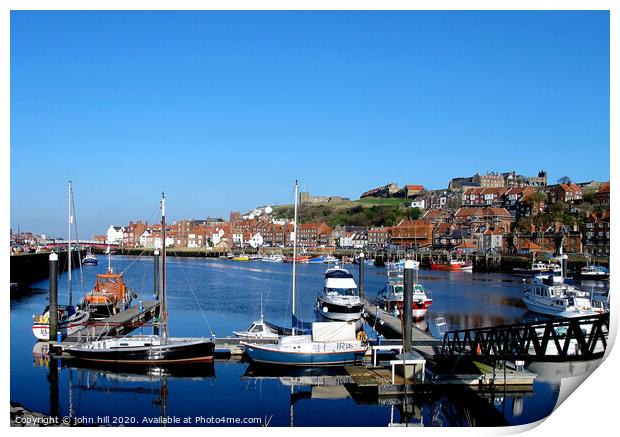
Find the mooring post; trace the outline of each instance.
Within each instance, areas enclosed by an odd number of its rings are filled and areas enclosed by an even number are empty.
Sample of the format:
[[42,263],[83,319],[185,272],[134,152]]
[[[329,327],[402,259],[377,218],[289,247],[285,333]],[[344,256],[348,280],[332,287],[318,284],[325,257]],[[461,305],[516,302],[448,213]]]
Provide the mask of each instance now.
[[365,296],[364,275],[365,261],[365,256],[364,252],[361,252],[359,256],[359,282],[358,286],[359,290],[359,295],[362,300]]
[[58,292],[57,288],[58,272],[58,255],[55,253],[51,253],[49,257],[49,341],[56,341],[58,330]]
[[414,275],[414,261],[409,259],[404,262],[404,286],[403,313],[403,322],[404,326],[403,337],[404,342],[403,349],[404,353],[411,351],[412,341],[412,305],[413,297]]

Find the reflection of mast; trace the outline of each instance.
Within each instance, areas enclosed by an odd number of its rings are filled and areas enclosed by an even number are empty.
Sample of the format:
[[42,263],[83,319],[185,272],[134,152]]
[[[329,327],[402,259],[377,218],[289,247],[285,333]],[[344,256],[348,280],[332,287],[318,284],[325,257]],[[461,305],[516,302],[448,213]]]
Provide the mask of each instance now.
[[162,419],[163,426],[166,426],[167,410],[168,390],[167,377],[162,375],[160,378],[160,415]]
[[294,406],[293,399],[294,385],[291,385],[291,387],[290,392],[291,390],[290,399],[290,427],[294,427]]

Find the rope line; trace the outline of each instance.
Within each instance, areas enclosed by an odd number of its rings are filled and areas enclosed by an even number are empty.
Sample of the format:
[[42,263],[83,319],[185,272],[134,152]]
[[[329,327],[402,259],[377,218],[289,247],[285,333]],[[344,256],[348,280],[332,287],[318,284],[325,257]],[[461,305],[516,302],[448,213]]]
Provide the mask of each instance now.
[[176,260],[180,267],[184,277],[193,296],[204,320],[211,334],[211,338],[215,337],[214,332],[211,327],[205,314],[194,291],[182,265],[178,258],[176,251],[172,251],[174,255]]

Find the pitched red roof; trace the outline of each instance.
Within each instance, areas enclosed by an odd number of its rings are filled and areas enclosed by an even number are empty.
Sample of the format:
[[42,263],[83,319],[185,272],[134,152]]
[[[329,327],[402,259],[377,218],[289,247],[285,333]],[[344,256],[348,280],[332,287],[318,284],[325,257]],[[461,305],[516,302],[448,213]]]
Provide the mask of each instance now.
[[597,192],[598,193],[602,194],[603,193],[610,193],[610,182],[607,182],[602,184]]
[[411,191],[415,190],[419,190],[420,191],[424,190],[424,187],[421,185],[407,185],[405,186],[407,190],[411,190]]
[[531,241],[527,241],[527,242],[521,245],[517,246],[517,249],[520,250],[526,249],[531,250],[540,250],[540,246],[537,244]]

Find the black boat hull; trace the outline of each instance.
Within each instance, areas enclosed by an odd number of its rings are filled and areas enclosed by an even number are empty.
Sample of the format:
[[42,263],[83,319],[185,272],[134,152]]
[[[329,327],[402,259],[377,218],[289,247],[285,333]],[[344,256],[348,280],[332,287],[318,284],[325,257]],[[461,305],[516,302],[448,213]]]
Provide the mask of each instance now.
[[99,349],[68,349],[65,351],[75,358],[88,361],[134,365],[175,364],[197,362],[209,362],[213,360],[214,352],[214,343],[210,341],[205,341],[179,345],[171,345],[135,347],[126,349],[121,348]]

